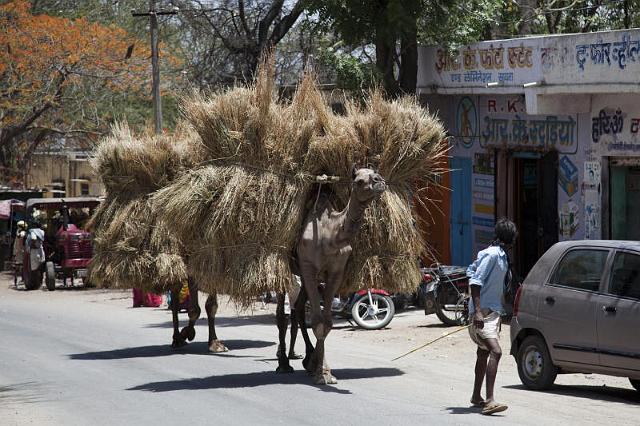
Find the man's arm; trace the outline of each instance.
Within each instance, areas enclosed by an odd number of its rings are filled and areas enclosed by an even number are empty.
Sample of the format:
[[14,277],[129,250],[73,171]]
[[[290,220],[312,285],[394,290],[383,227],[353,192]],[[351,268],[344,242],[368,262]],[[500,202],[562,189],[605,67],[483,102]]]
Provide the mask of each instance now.
[[475,307],[474,317],[473,318],[474,326],[479,329],[482,329],[484,325],[483,318],[480,307],[481,306],[480,301],[480,294],[481,286],[477,285],[470,285],[471,296]]
[[480,295],[481,289],[492,270],[496,261],[495,257],[482,252],[478,258],[468,269],[467,274],[469,277],[469,285],[473,302],[475,309],[473,321],[476,328],[483,328],[484,323],[481,311],[481,302]]

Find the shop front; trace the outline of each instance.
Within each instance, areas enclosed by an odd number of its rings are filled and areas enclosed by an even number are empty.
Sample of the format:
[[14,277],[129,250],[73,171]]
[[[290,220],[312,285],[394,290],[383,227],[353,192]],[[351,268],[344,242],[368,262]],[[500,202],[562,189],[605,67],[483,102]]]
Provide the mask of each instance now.
[[450,135],[451,199],[450,221],[451,231],[451,255],[453,263],[469,264],[478,251],[491,243],[496,218],[507,217],[515,221],[521,234],[513,253],[515,270],[523,277],[543,253],[557,241],[601,238],[640,239],[640,215],[633,215],[640,200],[640,142],[637,138],[640,125],[640,30],[632,30],[561,36],[550,36],[478,43],[450,53],[436,47],[423,47],[420,52],[419,95],[426,106],[441,117]]

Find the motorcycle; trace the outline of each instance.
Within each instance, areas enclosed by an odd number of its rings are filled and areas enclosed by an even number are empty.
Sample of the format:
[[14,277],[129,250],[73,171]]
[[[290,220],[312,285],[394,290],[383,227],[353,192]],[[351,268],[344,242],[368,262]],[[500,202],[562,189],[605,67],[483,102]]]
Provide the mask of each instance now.
[[420,268],[423,275],[422,281],[419,287],[422,300],[424,304],[425,315],[435,314],[444,324],[454,326],[468,324],[469,309],[468,307],[470,295],[469,285],[465,267],[437,265],[435,267],[425,268]]
[[[356,292],[352,293],[347,297],[338,297],[334,298],[330,308],[333,315],[339,317],[349,319],[353,319],[358,326],[367,330],[376,330],[386,327],[391,321],[395,313],[395,306],[391,295],[387,291],[380,289],[363,289]],[[310,305],[307,301],[305,316],[307,326],[310,326]]]

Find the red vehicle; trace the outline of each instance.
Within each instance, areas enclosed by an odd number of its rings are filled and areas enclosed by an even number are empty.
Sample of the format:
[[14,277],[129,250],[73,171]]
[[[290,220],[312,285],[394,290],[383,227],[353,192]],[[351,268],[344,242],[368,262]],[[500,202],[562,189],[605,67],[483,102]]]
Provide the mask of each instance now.
[[44,250],[45,254],[45,262],[40,265],[30,265],[32,256],[26,251],[24,266],[24,282],[28,289],[36,289],[40,287],[44,275],[47,288],[51,291],[55,290],[56,278],[62,279],[65,287],[69,278],[72,286],[74,278],[80,278],[85,283],[87,275],[87,267],[92,257],[92,238],[90,232],[83,229],[89,217],[100,203],[102,199],[94,197],[78,197],[76,198],[50,198],[28,199],[26,206],[27,218],[33,218],[37,216],[39,223],[45,226]]

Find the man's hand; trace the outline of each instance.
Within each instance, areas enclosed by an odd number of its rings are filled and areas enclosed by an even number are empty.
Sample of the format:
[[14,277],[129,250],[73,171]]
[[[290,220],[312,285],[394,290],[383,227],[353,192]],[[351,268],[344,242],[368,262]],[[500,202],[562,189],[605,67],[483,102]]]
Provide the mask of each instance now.
[[482,314],[479,309],[474,312],[473,319],[474,327],[478,329],[483,329],[484,325],[484,319]]

